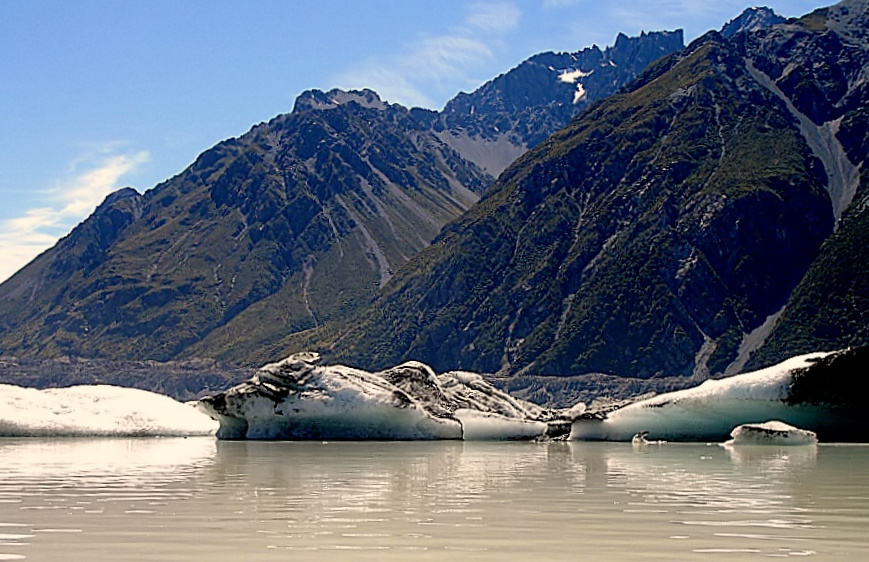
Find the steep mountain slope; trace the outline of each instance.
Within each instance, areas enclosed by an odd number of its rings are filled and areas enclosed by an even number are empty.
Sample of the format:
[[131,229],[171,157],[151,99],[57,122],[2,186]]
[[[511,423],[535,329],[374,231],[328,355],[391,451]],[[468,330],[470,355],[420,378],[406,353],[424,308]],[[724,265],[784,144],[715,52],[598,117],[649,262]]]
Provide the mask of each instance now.
[[443,224],[469,208],[491,179],[424,130],[405,108],[385,105],[371,92],[349,94],[326,110],[303,107],[206,151],[186,171],[141,196],[129,189],[114,195],[73,232],[2,286],[0,316],[3,352],[25,356],[81,355],[163,360],[207,350],[209,354],[238,358],[248,346],[317,324],[368,300],[398,265],[427,245]]
[[[459,368],[488,372],[543,374],[611,373],[644,377],[672,374],[703,378],[740,367],[769,329],[841,216],[848,211],[856,185],[851,171],[863,162],[840,157],[865,144],[865,103],[853,105],[866,90],[866,41],[847,41],[864,33],[865,1],[846,2],[826,16],[815,14],[762,31],[749,31],[727,39],[717,33],[707,34],[682,53],[655,64],[626,92],[604,100],[510,167],[483,199],[397,274],[361,324],[341,334],[333,346],[335,359],[374,368],[414,357],[439,370]],[[812,44],[809,64],[795,45]]]
[[752,369],[774,364],[778,358],[811,350],[825,351],[867,345],[869,341],[869,262],[866,258],[869,237],[869,170],[862,175],[860,190],[839,224],[839,228],[822,246],[820,254],[791,296],[779,319],[762,345],[749,359],[747,368]]
[[[824,243],[819,256],[792,295],[767,339],[750,361],[750,366],[767,366],[785,354],[866,345],[869,341],[869,262],[865,258],[869,242],[869,48],[869,1],[846,1],[830,8],[817,11],[801,19],[799,25],[783,26],[768,34],[746,38],[746,48],[757,52],[758,67],[763,67],[775,83],[790,99],[807,135],[820,145],[828,173],[832,177],[840,219],[835,233]],[[812,29],[814,33],[805,33],[804,27]]]
[[[5,355],[48,358],[66,356],[169,360],[181,357],[212,357],[241,362],[258,362],[263,355],[272,360],[273,345],[283,337],[347,315],[370,300],[401,264],[430,243],[441,227],[469,208],[495,179],[491,174],[533,141],[513,136],[500,144],[508,148],[500,165],[491,168],[490,133],[465,127],[484,127],[484,122],[473,117],[445,117],[439,113],[387,104],[373,92],[310,91],[300,95],[292,112],[258,126],[237,139],[230,139],[203,153],[187,170],[142,195],[129,188],[112,195],[88,218],[59,243],[0,286],[0,347]],[[512,136],[516,127],[527,127],[519,113],[535,114],[536,142],[565,123],[584,104],[560,99],[563,90],[575,90],[553,71],[544,85],[516,70],[462,98],[476,100],[486,109],[498,98],[512,98],[512,106],[483,110]],[[622,69],[595,71],[609,81],[602,87],[588,85],[593,95],[603,95],[632,79],[647,62],[681,46],[681,33],[655,33],[632,39],[621,35],[616,46],[590,58],[601,63],[616,59]],[[562,72],[575,68],[575,55],[565,55]],[[474,163],[485,160],[489,173]],[[537,96],[522,100],[529,88]]]

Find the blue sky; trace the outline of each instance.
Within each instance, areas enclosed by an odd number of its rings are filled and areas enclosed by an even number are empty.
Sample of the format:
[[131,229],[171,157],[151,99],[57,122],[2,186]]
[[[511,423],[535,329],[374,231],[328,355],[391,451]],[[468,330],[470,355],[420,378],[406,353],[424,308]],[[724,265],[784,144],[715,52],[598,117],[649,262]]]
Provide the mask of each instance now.
[[[240,135],[254,125],[291,110],[295,97],[306,89],[371,88],[391,102],[439,109],[459,91],[470,91],[537,52],[575,51],[594,44],[610,45],[619,31],[633,36],[641,31],[684,28],[687,42],[725,23],[753,4],[747,0],[500,0],[496,1],[334,0],[330,2],[291,0],[0,0],[0,264],[1,282],[82,221],[112,191],[129,185],[143,192],[183,170],[197,155],[223,139]],[[798,16],[829,3],[815,0],[772,1],[767,4],[784,16]]]

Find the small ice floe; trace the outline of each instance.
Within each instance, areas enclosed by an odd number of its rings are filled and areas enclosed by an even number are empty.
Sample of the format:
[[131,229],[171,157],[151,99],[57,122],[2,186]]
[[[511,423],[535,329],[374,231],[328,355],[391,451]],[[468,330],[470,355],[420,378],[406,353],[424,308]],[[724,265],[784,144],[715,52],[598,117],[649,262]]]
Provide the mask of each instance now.
[[818,442],[815,432],[797,428],[782,422],[773,420],[768,422],[753,424],[744,424],[736,427],[730,434],[732,439],[726,442],[725,445],[771,445],[780,446],[803,445],[812,445]]
[[644,445],[649,443],[647,437],[649,433],[648,431],[641,431],[633,436],[632,440],[632,444],[637,445]]
[[634,435],[631,442],[635,449],[641,449],[646,447],[650,445],[661,445],[667,443],[663,440],[648,440],[649,431],[641,431]]
[[497,389],[477,374],[464,372],[434,373],[428,366],[418,362],[410,362],[376,373],[339,365],[318,366],[319,354],[304,352],[261,368],[253,378],[224,392],[204,398],[199,402],[200,409],[219,422],[218,439],[367,439],[400,440],[455,439],[532,439],[537,437],[565,435],[570,429],[571,418],[564,412],[546,409],[511,396]]

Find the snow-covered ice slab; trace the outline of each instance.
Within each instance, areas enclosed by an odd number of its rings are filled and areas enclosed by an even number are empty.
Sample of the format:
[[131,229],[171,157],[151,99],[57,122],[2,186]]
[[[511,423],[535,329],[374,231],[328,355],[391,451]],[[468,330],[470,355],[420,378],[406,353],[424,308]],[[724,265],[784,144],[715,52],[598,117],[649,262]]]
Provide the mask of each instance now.
[[192,406],[163,395],[142,390],[105,385],[85,385],[63,388],[40,390],[2,384],[0,388],[0,437],[115,437],[211,435],[217,430],[217,424]]
[[730,434],[732,439],[726,442],[725,445],[773,445],[780,446],[809,445],[818,443],[816,434],[811,431],[800,429],[776,420],[754,424],[744,424],[736,427]]
[[869,410],[866,406],[869,353],[869,347],[826,353],[818,353],[801,356],[762,370],[718,380],[709,380],[693,388],[663,394],[606,410],[586,411],[573,422],[570,438],[577,440],[601,440],[630,441],[634,435],[647,430],[649,438],[673,441],[725,441],[734,427],[773,419],[815,432],[822,441],[866,441],[865,428],[869,426]]
[[293,355],[280,362],[264,366],[252,379],[221,393],[201,399],[198,406],[221,424],[217,436],[223,439],[345,439],[421,440],[442,439],[527,439],[545,435],[567,434],[571,419],[501,392],[474,373],[452,372],[436,375],[426,364],[409,362],[381,372],[373,373],[340,365],[318,366],[319,357],[316,353],[306,352]]

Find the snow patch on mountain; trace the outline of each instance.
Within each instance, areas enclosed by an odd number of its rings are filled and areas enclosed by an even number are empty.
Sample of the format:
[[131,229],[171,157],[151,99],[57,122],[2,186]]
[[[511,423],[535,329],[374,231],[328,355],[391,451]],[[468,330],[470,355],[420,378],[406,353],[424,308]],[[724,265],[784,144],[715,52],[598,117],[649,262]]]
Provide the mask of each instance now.
[[567,83],[576,83],[579,78],[587,77],[591,75],[594,71],[590,71],[586,72],[578,69],[574,70],[565,70],[560,73],[558,77],[559,81]]

